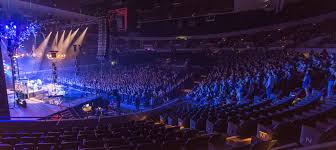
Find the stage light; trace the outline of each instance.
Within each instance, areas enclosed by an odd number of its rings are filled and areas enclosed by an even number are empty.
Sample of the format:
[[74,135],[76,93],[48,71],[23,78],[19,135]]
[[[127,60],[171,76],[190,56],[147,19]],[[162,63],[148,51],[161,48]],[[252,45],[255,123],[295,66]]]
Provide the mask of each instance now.
[[58,44],[58,33],[57,31],[51,47],[51,50],[57,50],[58,46],[57,48]]
[[48,55],[47,53],[47,58],[51,60],[60,60],[65,59],[66,55],[64,54],[57,54],[57,51],[50,51]]
[[76,30],[75,31],[71,36],[72,40],[73,40],[79,30],[79,28]]
[[69,48],[69,46],[73,40],[73,35],[72,37],[73,33],[72,35],[72,30],[71,30],[68,35],[63,44],[62,45],[62,50],[61,48],[62,52],[66,53],[68,48]]
[[17,25],[12,26],[14,27],[14,29],[18,28],[15,26]]
[[9,27],[7,24],[5,27],[8,31]]
[[111,60],[111,65],[114,66],[117,64],[117,61],[113,60],[112,62]]
[[79,30],[79,28],[76,30],[75,30],[74,34],[71,36],[75,36]]
[[87,31],[88,29],[88,27],[87,27],[78,38],[75,43],[74,45],[82,45],[84,39]]
[[35,49],[36,52],[38,56],[39,57],[43,56],[46,48],[50,39],[52,33],[51,31],[48,35],[38,47],[39,48]]
[[36,61],[35,65],[36,63],[36,68],[39,68],[41,65],[43,58],[43,57],[45,54],[46,49],[52,33],[51,31],[48,35],[42,42],[38,47],[33,53],[34,54],[32,54],[35,59],[34,60]]
[[59,41],[58,42],[57,49],[55,50],[61,51],[63,46],[65,34],[65,30],[63,30],[63,32]]

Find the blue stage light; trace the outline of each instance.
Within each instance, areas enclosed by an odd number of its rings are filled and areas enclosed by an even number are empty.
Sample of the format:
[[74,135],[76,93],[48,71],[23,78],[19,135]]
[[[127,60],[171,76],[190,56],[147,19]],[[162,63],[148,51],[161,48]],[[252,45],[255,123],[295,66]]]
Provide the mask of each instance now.
[[[30,23],[25,26],[21,26],[24,28],[22,28],[23,30],[18,32],[21,34],[18,34],[17,29],[18,28],[20,28],[13,23],[15,22],[10,22],[10,24],[4,25],[4,28],[1,28],[4,30],[0,30],[0,36],[6,39],[13,39],[15,43],[18,47],[18,48],[22,48],[23,46],[23,42],[29,39],[32,34],[36,34],[39,27],[36,23]],[[1,27],[1,23],[0,25]]]

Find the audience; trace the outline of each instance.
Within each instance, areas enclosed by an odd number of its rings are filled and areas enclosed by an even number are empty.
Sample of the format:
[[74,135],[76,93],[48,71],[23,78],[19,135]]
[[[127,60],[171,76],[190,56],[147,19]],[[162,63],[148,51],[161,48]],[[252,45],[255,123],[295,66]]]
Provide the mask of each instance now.
[[300,53],[290,50],[285,50],[281,51],[257,51],[242,53],[234,56],[223,65],[221,66],[214,66],[203,81],[186,96],[197,104],[204,105],[225,103],[227,104],[232,103],[240,105],[246,103],[251,100],[257,101],[261,98],[271,99],[273,100],[283,95],[288,95],[290,91],[301,86],[305,91],[306,96],[310,95],[312,88],[320,89],[327,85],[320,81],[327,80],[326,75],[331,74],[328,80],[328,87],[329,95],[332,95],[332,89],[334,81],[334,68],[335,67],[331,66],[328,73],[328,64],[333,63],[333,57],[323,53],[319,54],[310,53],[308,57]]
[[[101,67],[95,67],[83,70],[76,74],[73,70],[62,70],[58,71],[58,83],[69,86],[75,87],[83,90],[89,92],[100,95],[104,95],[115,100],[116,94],[120,94],[121,100],[124,104],[135,105],[137,110],[139,109],[139,105],[152,106],[164,103],[167,99],[171,97],[174,91],[179,88],[184,81],[189,77],[182,69],[175,69],[174,67],[151,64],[139,64],[141,65],[119,66],[104,65]],[[51,82],[50,77],[50,72],[43,76],[45,81]],[[113,91],[119,91],[116,93]]]

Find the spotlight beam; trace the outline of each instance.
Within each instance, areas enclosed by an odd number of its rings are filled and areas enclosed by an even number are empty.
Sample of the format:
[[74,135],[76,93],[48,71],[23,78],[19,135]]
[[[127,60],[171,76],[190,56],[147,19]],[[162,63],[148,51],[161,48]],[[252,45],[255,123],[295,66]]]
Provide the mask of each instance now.
[[72,37],[73,39],[79,30],[79,28],[76,30],[75,31],[72,35]]
[[81,47],[83,42],[88,29],[88,26],[81,34],[75,42],[74,45],[81,45]]
[[37,56],[37,57],[41,57],[44,56],[44,53],[50,39],[52,33],[51,31],[48,35],[38,47],[35,51]]
[[52,33],[51,31],[48,35],[38,47],[35,51],[35,54],[32,55],[36,55],[36,63],[34,63],[38,66],[35,66],[39,68],[37,68],[38,70],[41,66],[41,62],[42,64],[43,57],[45,54],[46,49]]
[[64,44],[65,31],[66,30],[64,30],[59,41],[57,45],[57,50],[59,50],[59,52],[62,48],[63,42]]
[[66,53],[69,46],[73,40],[74,37],[72,32],[71,30],[67,37],[62,46],[62,52]]
[[58,32],[57,32],[54,39],[52,44],[51,49],[52,50],[56,51],[57,49],[58,43],[57,45],[58,41]]

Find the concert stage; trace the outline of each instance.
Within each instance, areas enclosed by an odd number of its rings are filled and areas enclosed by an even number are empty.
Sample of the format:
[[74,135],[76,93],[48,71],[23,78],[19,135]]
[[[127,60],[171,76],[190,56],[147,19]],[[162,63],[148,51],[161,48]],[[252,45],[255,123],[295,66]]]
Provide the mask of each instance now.
[[[53,101],[54,98],[50,98],[42,97],[37,95],[36,97],[31,97],[28,99],[26,99],[27,104],[27,108],[21,107],[16,104],[13,97],[14,95],[13,91],[6,90],[8,91],[8,99],[10,110],[10,116],[15,118],[10,119],[12,120],[37,120],[50,115],[66,109],[86,102],[97,98],[96,96],[92,95],[87,95],[83,96],[83,95],[78,96],[78,93],[72,94],[70,93],[66,95],[76,95],[72,98],[66,97],[61,98],[63,99],[61,103],[57,105],[49,103],[47,100]],[[70,89],[72,90],[66,91],[69,92],[75,92],[74,89]]]

